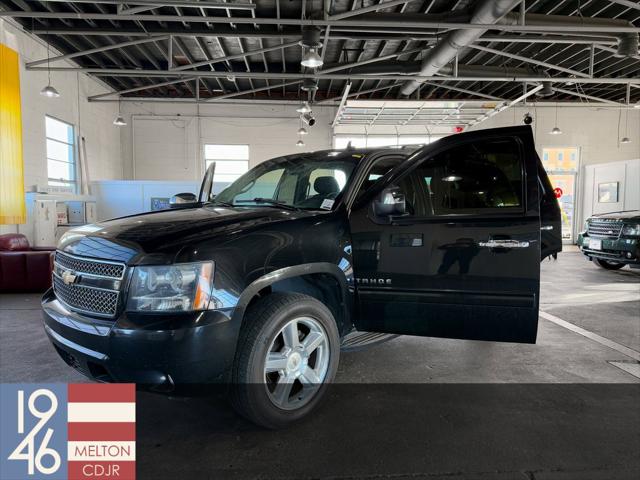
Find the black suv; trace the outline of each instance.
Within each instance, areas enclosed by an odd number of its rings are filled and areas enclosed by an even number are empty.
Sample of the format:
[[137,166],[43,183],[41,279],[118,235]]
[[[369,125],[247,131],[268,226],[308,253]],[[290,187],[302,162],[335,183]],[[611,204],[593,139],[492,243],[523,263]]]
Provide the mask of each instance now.
[[579,233],[577,243],[584,255],[598,266],[608,270],[617,270],[627,265],[634,267],[640,267],[640,211],[635,210],[595,215],[591,217],[585,222],[583,231]]
[[540,260],[561,250],[560,211],[551,186],[536,153],[530,127],[523,126],[464,133],[444,138],[422,148],[326,151],[285,156],[261,163],[212,198],[212,168],[207,171],[197,202],[169,210],[125,217],[79,228],[65,234],[56,251],[53,286],[42,299],[46,332],[63,359],[86,375],[99,381],[144,383],[157,390],[171,391],[178,384],[226,383],[236,410],[255,422],[268,427],[280,427],[309,413],[317,404],[336,373],[342,339],[356,331],[496,341],[535,343],[537,333]]

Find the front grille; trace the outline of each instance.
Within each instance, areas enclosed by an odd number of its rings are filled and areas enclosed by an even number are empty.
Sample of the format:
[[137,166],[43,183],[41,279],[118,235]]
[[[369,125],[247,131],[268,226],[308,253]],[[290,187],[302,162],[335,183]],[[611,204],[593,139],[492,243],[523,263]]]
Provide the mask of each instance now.
[[588,232],[589,236],[601,238],[618,238],[622,228],[622,222],[615,220],[591,219],[588,223]]
[[70,307],[75,310],[91,314],[113,317],[117,312],[119,291],[105,290],[74,284],[67,285],[58,277],[54,275],[53,280],[54,291],[57,298]]
[[83,259],[78,257],[68,255],[60,252],[56,252],[55,259],[56,263],[65,268],[76,272],[99,276],[107,277],[111,278],[122,279],[125,267],[123,263],[116,263]]
[[121,283],[125,273],[125,264],[75,256],[56,251],[53,278],[53,286],[56,297],[71,310],[95,316],[114,318],[118,312]]

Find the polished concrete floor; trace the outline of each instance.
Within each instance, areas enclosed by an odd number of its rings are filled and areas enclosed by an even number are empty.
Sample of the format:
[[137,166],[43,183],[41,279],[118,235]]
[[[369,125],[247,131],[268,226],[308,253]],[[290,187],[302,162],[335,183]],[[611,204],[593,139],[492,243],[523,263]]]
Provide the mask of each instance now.
[[[311,418],[283,432],[264,432],[234,415],[221,397],[167,397],[139,392],[138,397],[138,478],[454,478],[586,479],[595,478],[639,478],[640,468],[640,270],[605,271],[586,261],[579,253],[569,252],[542,264],[541,305],[538,340],[535,345],[506,344],[413,337],[400,337],[367,350],[342,354],[337,383],[324,406]],[[0,381],[5,382],[77,382],[86,380],[61,362],[45,339],[36,295],[0,295]]]

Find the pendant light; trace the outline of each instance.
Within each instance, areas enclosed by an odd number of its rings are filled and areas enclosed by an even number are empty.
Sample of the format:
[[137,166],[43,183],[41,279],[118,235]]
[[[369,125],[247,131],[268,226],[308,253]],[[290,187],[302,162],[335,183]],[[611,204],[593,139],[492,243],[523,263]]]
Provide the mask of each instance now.
[[321,57],[317,52],[315,48],[310,48],[304,55],[301,61],[301,65],[308,68],[317,68],[323,66],[323,61]]
[[625,133],[624,137],[620,140],[620,143],[625,144],[631,143],[631,140],[628,135],[628,129],[629,111],[629,107],[628,104],[625,110]]
[[301,103],[301,104],[296,110],[296,112],[303,114],[310,113],[312,110],[307,100]]
[[47,40],[47,62],[48,84],[40,92],[41,95],[50,98],[56,98],[61,97],[59,93],[51,84],[50,56],[50,46]]
[[120,127],[128,125],[124,119],[121,114],[121,102],[119,97],[118,104],[118,113],[116,118],[113,122],[113,124]]
[[558,126],[558,105],[556,101],[555,108],[555,125],[554,127],[549,133],[553,135],[558,135],[563,134],[561,130]]
[[299,43],[303,48],[304,53],[301,61],[301,65],[308,68],[317,68],[323,65],[323,61],[321,57],[317,52],[322,45],[320,38],[321,33],[319,29],[313,26],[303,27],[302,35],[302,39]]

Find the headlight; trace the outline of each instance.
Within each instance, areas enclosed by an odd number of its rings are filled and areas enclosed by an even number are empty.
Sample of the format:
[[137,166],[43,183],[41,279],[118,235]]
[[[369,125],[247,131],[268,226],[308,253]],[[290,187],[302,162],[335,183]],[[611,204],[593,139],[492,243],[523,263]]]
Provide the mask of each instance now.
[[640,236],[640,224],[625,224],[623,227],[622,234],[628,236]]
[[214,269],[214,262],[197,262],[162,266],[135,266],[129,292],[127,311],[183,311],[206,310],[209,306],[212,288]]

